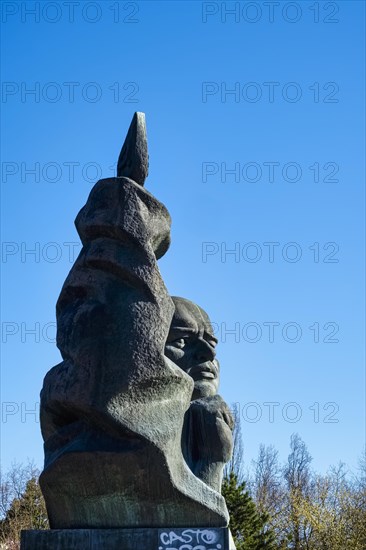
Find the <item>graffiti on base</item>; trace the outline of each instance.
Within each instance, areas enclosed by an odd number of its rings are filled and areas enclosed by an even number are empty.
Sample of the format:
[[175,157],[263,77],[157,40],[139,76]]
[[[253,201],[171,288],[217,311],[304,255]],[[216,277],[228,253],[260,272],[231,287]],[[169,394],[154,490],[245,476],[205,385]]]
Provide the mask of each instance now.
[[209,529],[176,529],[175,531],[171,530],[159,531],[159,545],[158,550],[224,550],[223,537],[221,530]]

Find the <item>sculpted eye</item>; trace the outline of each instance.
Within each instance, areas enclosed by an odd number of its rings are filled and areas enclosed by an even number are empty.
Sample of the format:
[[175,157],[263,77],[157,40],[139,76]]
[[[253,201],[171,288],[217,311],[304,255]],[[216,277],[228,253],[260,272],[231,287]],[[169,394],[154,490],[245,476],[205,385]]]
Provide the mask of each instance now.
[[176,347],[183,348],[186,344],[188,341],[188,337],[181,337],[181,338],[174,340],[174,341],[170,343],[176,346]]

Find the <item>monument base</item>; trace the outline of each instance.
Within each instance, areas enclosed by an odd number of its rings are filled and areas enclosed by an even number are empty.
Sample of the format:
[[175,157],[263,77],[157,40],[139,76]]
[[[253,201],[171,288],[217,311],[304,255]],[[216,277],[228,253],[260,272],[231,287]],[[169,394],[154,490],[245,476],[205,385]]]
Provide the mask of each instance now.
[[167,528],[161,529],[141,528],[139,529],[79,529],[29,530],[21,532],[21,550],[182,550],[235,550],[235,546],[228,528]]

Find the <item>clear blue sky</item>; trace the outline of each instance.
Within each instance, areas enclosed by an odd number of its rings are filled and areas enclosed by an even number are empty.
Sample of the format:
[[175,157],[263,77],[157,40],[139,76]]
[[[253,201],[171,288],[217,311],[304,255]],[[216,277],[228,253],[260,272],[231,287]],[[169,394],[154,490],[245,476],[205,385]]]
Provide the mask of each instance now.
[[277,446],[282,460],[286,459],[291,432],[298,432],[308,445],[316,469],[321,472],[340,460],[355,468],[365,440],[364,300],[364,3],[360,1],[273,3],[253,2],[82,2],[67,6],[62,2],[2,2],[3,27],[2,166],[2,418],[1,459],[6,469],[14,459],[23,461],[30,456],[41,466],[43,455],[39,424],[29,410],[36,408],[44,374],[61,359],[54,342],[55,302],[80,245],[73,221],[97,178],[111,176],[134,110],[146,112],[150,155],[150,174],[146,185],[168,208],[173,218],[172,247],[159,264],[170,293],[194,300],[208,312],[217,330],[222,373],[221,393],[228,403],[240,403],[246,466],[256,456],[260,442]]

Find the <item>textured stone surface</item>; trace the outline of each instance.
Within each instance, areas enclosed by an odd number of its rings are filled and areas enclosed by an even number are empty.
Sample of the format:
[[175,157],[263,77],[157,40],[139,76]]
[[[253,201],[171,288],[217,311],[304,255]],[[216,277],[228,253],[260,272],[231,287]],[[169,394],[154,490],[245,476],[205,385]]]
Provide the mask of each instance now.
[[209,529],[205,528],[197,529],[187,528],[183,529],[168,528],[164,529],[130,529],[76,530],[30,531],[22,531],[21,550],[134,550],[190,550],[197,548],[201,550],[235,550],[230,541],[230,534],[228,529]]
[[[132,123],[120,159],[118,172],[122,177],[100,180],[93,188],[75,222],[83,247],[63,286],[57,305],[57,341],[63,360],[46,375],[41,395],[41,423],[45,453],[45,467],[40,479],[52,529],[187,526],[224,527],[228,522],[227,508],[220,492],[223,465],[230,457],[232,447],[230,410],[217,394],[219,365],[215,358],[215,339],[207,314],[199,307],[186,300],[170,297],[159,272],[157,261],[167,251],[170,241],[170,216],[165,207],[142,186],[147,169],[147,146],[143,118],[137,114]],[[121,175],[135,175],[137,182]]]

